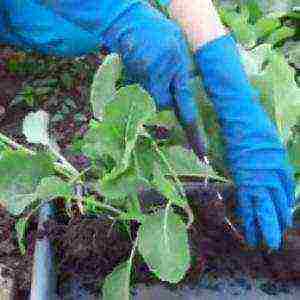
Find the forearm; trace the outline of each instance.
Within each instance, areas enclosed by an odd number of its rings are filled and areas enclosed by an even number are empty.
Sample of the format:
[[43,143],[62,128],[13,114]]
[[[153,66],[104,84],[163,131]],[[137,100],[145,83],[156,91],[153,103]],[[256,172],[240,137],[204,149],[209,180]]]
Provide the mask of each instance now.
[[[232,120],[239,120],[235,126],[240,132],[239,138],[234,139],[228,134],[229,139],[231,143],[243,144],[251,133],[242,128],[250,128],[254,118],[257,124],[255,131],[259,131],[271,137],[270,147],[274,146],[279,147],[276,136],[275,127],[271,124],[269,119],[259,103],[259,95],[257,90],[252,87],[244,70],[235,41],[230,35],[226,35],[226,29],[222,24],[215,8],[211,0],[195,0],[192,2],[189,0],[172,0],[170,6],[172,17],[179,22],[185,33],[195,52],[195,61],[198,68],[202,75],[204,85],[213,103],[222,123],[222,128],[229,131],[232,125]],[[251,146],[255,149],[256,145]]]
[[172,18],[178,22],[184,31],[191,46],[194,51],[195,51],[205,44],[218,38],[226,34],[226,29],[222,24],[217,12],[211,0],[172,0],[169,7]]

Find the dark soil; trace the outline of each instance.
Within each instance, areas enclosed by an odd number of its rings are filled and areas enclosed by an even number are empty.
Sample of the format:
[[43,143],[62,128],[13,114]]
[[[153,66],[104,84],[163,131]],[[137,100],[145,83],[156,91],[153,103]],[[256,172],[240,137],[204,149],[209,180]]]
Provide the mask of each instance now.
[[[48,112],[51,117],[50,121],[51,133],[52,134],[62,150],[67,152],[71,146],[71,141],[75,138],[79,138],[84,134],[87,129],[87,125],[91,117],[91,112],[88,103],[90,87],[94,73],[101,61],[100,57],[96,55],[89,55],[79,60],[63,59],[31,53],[26,53],[10,47],[0,45],[0,124],[1,132],[7,135],[22,144],[27,144],[22,132],[22,121],[29,112],[42,109]],[[80,168],[80,161],[72,151],[68,151],[73,153],[65,153],[73,164]],[[26,101],[30,101],[34,102],[29,105]]]
[[[223,221],[225,216],[225,207],[217,201],[211,201],[205,210],[196,206],[193,207],[197,215],[192,231],[191,239],[198,251],[198,256],[206,260],[208,269],[214,269],[215,276],[236,276],[271,279],[275,281],[279,280],[286,281],[296,281],[300,280],[300,230],[296,229],[290,230],[286,236],[285,243],[283,250],[270,252],[265,248],[253,250],[249,249],[244,243],[239,242],[239,237],[236,236]],[[233,203],[228,203],[232,212]],[[239,228],[237,220],[232,223],[237,224],[236,228]],[[234,220],[233,215],[230,219]]]
[[9,215],[4,209],[0,207],[0,263],[6,267],[2,271],[1,277],[8,277],[13,279],[15,284],[15,299],[25,299],[29,294],[31,278],[32,261],[34,252],[34,246],[36,237],[37,223],[33,219],[29,228],[29,233],[27,239],[27,252],[25,256],[22,256],[19,250],[16,237],[14,228],[16,219]]
[[[233,278],[243,278],[247,277],[268,279],[272,282],[286,283],[300,281],[300,231],[296,230],[289,232],[286,249],[281,252],[269,254],[265,251],[251,250],[247,249],[236,238],[224,223],[225,207],[215,197],[214,189],[200,190],[194,195],[197,199],[190,198],[196,217],[194,225],[190,228],[190,246],[193,259],[193,263],[186,277],[178,286],[186,284],[192,285],[196,284],[203,273],[209,271],[211,276],[217,278],[223,276],[229,276]],[[45,224],[46,231],[37,235],[48,235],[54,246],[56,254],[60,285],[73,278],[89,291],[93,293],[99,292],[104,278],[120,263],[127,259],[132,245],[131,240],[135,236],[138,226],[135,222],[131,224],[131,239],[124,228],[107,217],[84,216],[76,215],[70,219],[61,215],[57,220],[52,220]],[[36,232],[36,224],[33,220],[30,230],[29,246],[25,257],[20,256],[13,230],[15,220],[2,210],[0,228],[1,239],[0,248],[0,262],[7,266],[6,274],[2,274],[16,279],[16,291],[24,296],[18,299],[25,299],[30,287],[30,279],[33,249]],[[133,279],[136,283],[152,284],[159,281],[149,271],[139,255],[135,259]],[[264,287],[269,290],[275,287]],[[202,195],[203,199],[198,198]]]
[[[191,252],[193,259],[192,265],[185,278],[179,286],[187,284],[192,285],[197,283],[204,271],[209,270],[216,278],[227,275],[234,278],[248,277],[269,279],[275,282],[279,281],[282,283],[300,280],[300,230],[290,231],[286,244],[286,248],[281,252],[269,254],[263,250],[249,250],[224,223],[226,207],[216,199],[216,192],[214,188],[198,190],[194,195],[190,195],[190,201],[193,205],[196,221],[189,231]],[[74,276],[82,285],[92,292],[99,291],[104,278],[121,262],[125,261],[128,257],[132,244],[126,230],[105,217],[89,217],[77,216],[66,224],[55,222],[48,223],[48,233],[56,248],[60,273],[61,282],[68,277]],[[158,282],[138,255],[135,260],[133,279],[136,283],[152,284]],[[134,222],[131,225],[131,238],[135,237],[139,225]]]
[[92,292],[96,292],[99,288],[99,285],[108,273],[109,274],[115,266],[124,261],[130,255],[131,245],[130,241],[125,233],[121,233],[117,225],[107,218],[103,217],[96,218],[92,217],[77,216],[70,220],[67,224],[63,224],[53,221],[49,222],[45,224],[47,233],[55,248],[59,272],[59,283],[62,285],[73,276],[73,279],[80,281],[80,284]]

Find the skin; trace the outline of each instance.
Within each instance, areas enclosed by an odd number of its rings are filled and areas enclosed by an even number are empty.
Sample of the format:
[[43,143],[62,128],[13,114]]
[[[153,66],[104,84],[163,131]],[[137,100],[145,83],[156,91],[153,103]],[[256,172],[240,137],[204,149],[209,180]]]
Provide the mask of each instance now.
[[220,37],[228,33],[225,28],[222,24],[219,16],[211,0],[172,0],[169,7],[171,16],[181,27],[184,31],[189,42],[194,52],[207,43]]

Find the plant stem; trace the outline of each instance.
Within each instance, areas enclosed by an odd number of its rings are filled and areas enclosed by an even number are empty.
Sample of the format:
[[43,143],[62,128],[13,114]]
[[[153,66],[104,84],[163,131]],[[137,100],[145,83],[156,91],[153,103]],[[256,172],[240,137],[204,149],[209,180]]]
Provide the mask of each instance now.
[[18,143],[13,140],[5,135],[1,133],[0,134],[0,140],[14,149],[18,149],[22,150],[27,153],[33,155],[37,153],[33,151]]
[[[16,149],[22,150],[27,153],[31,155],[35,155],[36,153],[35,151],[31,150],[20,144],[16,142],[12,139],[5,135],[1,133],[0,134],[0,140],[11,147],[11,148]],[[66,167],[73,175],[80,176],[80,174],[57,150],[53,147],[51,147],[51,150],[53,153],[57,158],[58,159],[62,161],[63,165],[67,166]]]
[[156,142],[151,138],[151,142],[155,149],[155,150],[161,158],[168,168],[174,179],[176,184],[179,189],[182,196],[185,196],[185,192],[183,187],[176,173],[173,169],[169,162],[168,161],[164,154],[159,148]]
[[50,146],[49,148],[53,154],[57,157],[57,159],[61,161],[62,163],[74,176],[79,177],[80,177],[80,174],[76,168],[74,168],[72,164],[68,162],[68,160],[62,155],[61,154],[58,149],[54,146]]
[[168,253],[170,252],[169,243],[168,233],[167,230],[168,214],[171,207],[171,202],[170,200],[167,204],[165,211],[164,219],[163,230],[164,234],[164,238],[165,246],[167,250],[167,254]]
[[129,260],[130,264],[131,266],[132,264],[132,262],[135,255],[136,250],[138,243],[138,237],[137,237],[134,242],[132,250],[130,256]]
[[123,214],[123,211],[122,211],[111,206],[107,204],[104,204],[100,202],[93,200],[89,198],[88,199],[88,200],[86,198],[84,199],[83,200],[83,201],[88,202],[88,201],[90,202],[94,203],[92,204],[99,208],[103,208],[111,211],[118,214]]
[[76,200],[78,208],[81,214],[84,215],[84,210],[82,202],[83,202],[84,192],[84,186],[81,184],[77,184],[75,187]]
[[[148,137],[150,138],[151,142],[155,149],[155,150],[161,158],[168,168],[175,181],[176,184],[180,191],[181,195],[181,196],[185,197],[186,195],[184,188],[178,177],[176,172],[172,167],[162,151],[159,148],[156,142],[149,136]],[[188,203],[183,207],[183,208],[186,213],[188,217],[188,221],[187,228],[190,228],[194,221],[194,217],[193,212]],[[167,207],[167,209],[169,209],[171,204],[172,199],[167,199],[171,202],[168,202]]]

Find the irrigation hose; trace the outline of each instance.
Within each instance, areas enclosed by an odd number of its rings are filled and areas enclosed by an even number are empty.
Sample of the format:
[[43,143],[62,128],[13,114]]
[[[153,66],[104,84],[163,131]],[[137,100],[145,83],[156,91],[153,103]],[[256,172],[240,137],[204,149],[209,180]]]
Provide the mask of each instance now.
[[[30,300],[56,300],[57,298],[56,292],[57,282],[57,274],[55,269],[54,258],[54,252],[50,242],[47,236],[43,236],[45,237],[36,240],[34,256],[32,276]],[[54,216],[54,207],[52,203],[45,203],[41,208],[39,214],[38,230],[43,232],[44,228],[43,223],[49,219]]]

